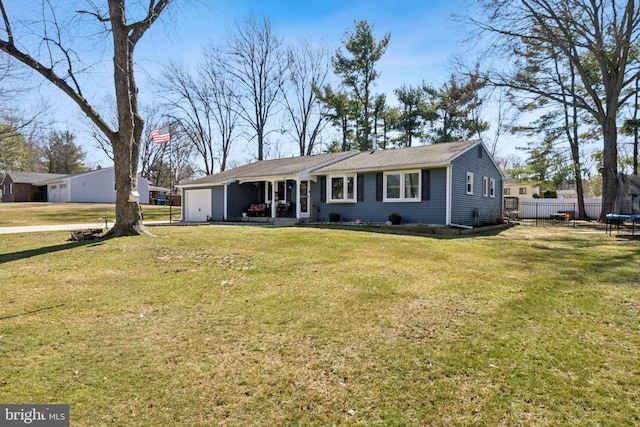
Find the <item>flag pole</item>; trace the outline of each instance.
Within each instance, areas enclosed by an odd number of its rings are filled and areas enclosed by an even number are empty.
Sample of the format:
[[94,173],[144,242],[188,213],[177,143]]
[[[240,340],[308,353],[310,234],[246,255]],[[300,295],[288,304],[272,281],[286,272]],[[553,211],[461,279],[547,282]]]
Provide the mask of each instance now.
[[172,222],[172,214],[173,196],[172,192],[173,188],[173,184],[172,161],[172,140],[171,136],[172,130],[172,122],[168,125],[169,127],[169,136],[170,134],[169,143],[169,165],[170,183],[169,193],[170,221],[170,225]]

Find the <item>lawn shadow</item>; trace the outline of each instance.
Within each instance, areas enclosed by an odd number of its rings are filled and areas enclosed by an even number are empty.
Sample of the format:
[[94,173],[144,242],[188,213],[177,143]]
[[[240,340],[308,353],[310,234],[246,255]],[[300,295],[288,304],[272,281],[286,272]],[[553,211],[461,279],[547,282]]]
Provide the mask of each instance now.
[[451,227],[431,227],[423,225],[413,225],[409,226],[395,225],[391,225],[347,224],[305,223],[295,225],[298,227],[303,227],[324,229],[354,231],[394,235],[401,235],[423,237],[438,239],[446,239],[469,238],[490,236],[494,236],[499,234],[513,225],[505,224],[482,227],[476,227],[472,229],[467,229]]
[[57,245],[38,248],[3,254],[0,255],[0,265],[8,262],[31,258],[37,256],[66,250],[76,248],[82,246],[98,246],[103,243],[102,239],[93,239],[95,240],[77,241],[70,241],[67,243]]

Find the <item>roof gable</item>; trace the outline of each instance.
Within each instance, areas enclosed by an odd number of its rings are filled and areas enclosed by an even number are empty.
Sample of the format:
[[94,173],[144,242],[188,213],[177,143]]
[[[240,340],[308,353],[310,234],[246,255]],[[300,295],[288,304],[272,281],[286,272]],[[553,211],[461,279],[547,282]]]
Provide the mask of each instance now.
[[479,140],[444,143],[423,146],[383,150],[377,150],[369,152],[362,152],[357,155],[325,167],[315,170],[314,174],[321,175],[339,172],[362,172],[383,170],[434,167],[446,165],[461,154],[481,143]]

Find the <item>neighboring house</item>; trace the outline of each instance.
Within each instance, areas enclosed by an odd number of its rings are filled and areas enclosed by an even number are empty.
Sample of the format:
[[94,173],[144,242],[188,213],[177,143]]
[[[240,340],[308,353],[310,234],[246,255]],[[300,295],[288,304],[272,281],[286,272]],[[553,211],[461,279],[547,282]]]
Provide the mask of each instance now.
[[403,222],[436,225],[472,225],[496,221],[502,214],[503,177],[481,141],[465,141],[399,149],[340,153],[284,159],[261,161],[179,185],[183,195],[183,219],[188,222],[234,218],[246,213],[251,204],[265,204],[267,217],[277,217],[283,203],[289,202],[292,209],[292,216],[302,220],[310,218],[320,221],[328,221],[330,213],[340,214],[343,221],[386,222],[391,213],[400,214]]
[[532,186],[525,183],[519,179],[515,178],[504,178],[504,188],[503,195],[506,197],[510,197],[520,199],[530,199],[534,198],[534,195],[540,195],[540,191],[539,186]]
[[[562,182],[556,190],[558,200],[559,199],[577,199],[577,187],[576,182]],[[583,194],[584,198],[591,198],[592,196],[590,192],[590,182],[587,180],[582,180]]]
[[2,202],[26,202],[30,201],[30,195],[35,190],[41,190],[45,201],[46,199],[46,186],[39,184],[41,182],[50,179],[55,179],[66,175],[58,174],[28,172],[14,172],[10,171],[5,174],[0,185],[2,189]]
[[[115,203],[116,199],[116,189],[114,167],[94,171],[72,175],[65,175],[52,179],[48,179],[37,184],[41,186],[46,186],[47,192],[47,200],[54,203],[77,202],[104,203]],[[138,192],[140,196],[140,204],[149,204],[149,182],[144,178],[138,176]]]

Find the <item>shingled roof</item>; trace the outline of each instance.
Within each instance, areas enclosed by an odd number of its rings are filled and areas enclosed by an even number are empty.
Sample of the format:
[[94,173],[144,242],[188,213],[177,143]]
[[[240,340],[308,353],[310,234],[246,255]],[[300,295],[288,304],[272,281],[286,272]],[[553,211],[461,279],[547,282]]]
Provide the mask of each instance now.
[[53,174],[49,173],[29,172],[20,172],[10,171],[5,174],[10,176],[14,183],[31,184],[39,183],[46,180],[50,179],[54,179],[66,176],[68,175],[63,174]]
[[314,171],[314,175],[321,175],[338,172],[361,172],[396,169],[422,168],[432,166],[439,166],[447,164],[459,155],[480,142],[479,140],[443,143],[424,146],[364,152],[339,162],[321,168]]
[[192,186],[204,184],[220,184],[231,181],[240,181],[254,179],[265,179],[271,177],[291,177],[343,158],[347,158],[356,155],[358,152],[341,152],[316,155],[258,161],[197,179],[179,184],[179,186]]

